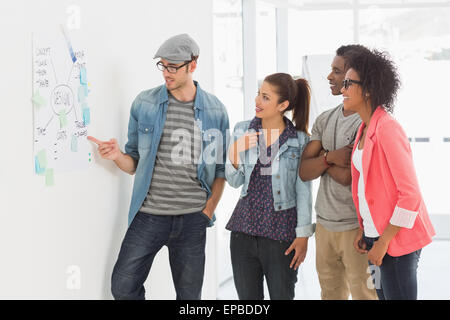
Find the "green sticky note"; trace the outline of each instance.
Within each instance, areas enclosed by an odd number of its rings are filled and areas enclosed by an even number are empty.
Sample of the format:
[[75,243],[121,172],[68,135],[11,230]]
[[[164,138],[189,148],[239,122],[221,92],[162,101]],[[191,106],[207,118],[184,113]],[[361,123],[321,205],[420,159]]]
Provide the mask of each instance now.
[[54,186],[54,173],[53,169],[46,169],[45,174],[45,180],[46,186]]
[[38,108],[45,106],[47,103],[45,99],[40,95],[39,91],[36,91],[33,95],[32,100],[33,104]]
[[74,135],[72,135],[71,144],[71,151],[73,152],[77,152],[78,150],[78,138]]
[[67,124],[67,120],[66,113],[63,111],[61,111],[61,113],[59,115],[60,124],[60,128],[62,128],[66,126]]
[[47,166],[47,160],[46,151],[45,149],[38,151],[37,157],[39,162],[40,168],[45,169]]

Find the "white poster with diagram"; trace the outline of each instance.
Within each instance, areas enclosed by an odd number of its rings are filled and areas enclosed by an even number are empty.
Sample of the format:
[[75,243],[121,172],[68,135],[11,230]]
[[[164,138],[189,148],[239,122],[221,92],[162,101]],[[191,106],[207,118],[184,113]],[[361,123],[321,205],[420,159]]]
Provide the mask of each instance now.
[[91,121],[88,98],[89,94],[88,72],[86,61],[86,53],[77,37],[77,31],[68,32],[61,26],[57,26],[54,31],[36,33],[32,34],[33,84],[32,101],[34,120],[34,157],[35,173],[39,175],[45,175],[46,185],[54,185],[54,173],[87,169],[91,158],[90,149],[87,139],[88,128]]

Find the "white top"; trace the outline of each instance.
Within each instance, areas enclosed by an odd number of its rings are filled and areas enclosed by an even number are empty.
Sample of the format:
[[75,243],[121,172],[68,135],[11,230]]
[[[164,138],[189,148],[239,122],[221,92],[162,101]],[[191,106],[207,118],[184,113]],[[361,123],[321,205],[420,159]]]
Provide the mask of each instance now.
[[360,174],[358,184],[358,189],[359,209],[361,217],[363,221],[364,233],[366,237],[373,238],[380,237],[375,227],[365,196],[365,191],[364,178],[362,164],[362,160],[363,150],[359,150],[359,142],[352,156],[352,161],[356,169]]

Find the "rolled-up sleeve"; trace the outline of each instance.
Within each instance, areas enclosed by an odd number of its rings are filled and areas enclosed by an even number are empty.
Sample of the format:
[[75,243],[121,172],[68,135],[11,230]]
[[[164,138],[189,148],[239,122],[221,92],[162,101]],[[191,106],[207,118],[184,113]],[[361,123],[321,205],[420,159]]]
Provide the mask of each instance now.
[[315,140],[322,141],[322,137],[324,128],[324,124],[325,114],[327,113],[323,112],[325,113],[320,114],[315,121],[312,128],[310,140]]
[[237,188],[244,184],[245,179],[245,175],[243,163],[241,157],[237,169],[232,165],[229,156],[229,150],[236,140],[240,138],[245,132],[239,125],[236,125],[234,129],[233,133],[229,141],[230,141],[227,150],[226,157],[225,172],[225,176],[227,181],[232,187]]
[[125,146],[125,153],[131,156],[135,161],[137,165],[140,157],[138,149],[138,113],[137,109],[138,105],[138,98],[136,98],[133,103],[131,107],[128,128],[128,140]]
[[389,168],[398,191],[398,199],[390,220],[390,223],[393,225],[410,229],[414,226],[420,204],[421,198],[420,190],[412,158],[412,153],[408,139],[400,124],[393,120],[379,127],[378,132],[379,143],[386,158]]
[[221,129],[220,127],[222,138],[220,159],[217,159],[215,174],[215,178],[226,178],[225,171],[225,167],[227,155],[227,150],[228,146],[227,144],[229,141],[229,120],[228,115],[224,106],[222,104],[224,112],[222,118],[221,125]]

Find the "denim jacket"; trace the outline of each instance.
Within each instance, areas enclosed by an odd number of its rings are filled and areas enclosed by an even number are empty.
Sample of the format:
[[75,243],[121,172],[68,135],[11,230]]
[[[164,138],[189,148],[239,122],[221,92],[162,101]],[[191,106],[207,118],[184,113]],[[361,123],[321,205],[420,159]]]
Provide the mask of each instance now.
[[[297,218],[296,237],[309,237],[315,232],[315,224],[312,223],[312,198],[311,181],[304,182],[300,178],[298,172],[302,151],[309,141],[309,137],[305,133],[297,131],[297,139],[289,138],[279,149],[272,164],[272,191],[274,203],[274,210],[278,211],[296,207],[297,211]],[[249,183],[252,172],[259,157],[259,148],[255,146],[239,154],[240,161],[237,169],[232,165],[227,153],[225,169],[225,175],[229,184],[236,189],[242,185],[240,196],[242,198],[246,196]],[[251,132],[255,130],[249,128],[251,120],[237,123],[230,141],[230,146],[238,139],[248,131]]]
[[[125,146],[125,152],[137,162],[128,220],[129,226],[142,205],[148,192],[152,178],[155,161],[166,118],[168,103],[168,92],[165,84],[155,88],[141,92],[134,101],[131,108],[128,129],[128,141]],[[227,112],[224,105],[213,95],[202,90],[198,83],[194,81],[197,88],[194,104],[194,111],[195,121],[202,133],[202,142],[201,157],[197,163],[197,177],[206,193],[208,200],[211,195],[211,189],[214,179],[220,177],[225,178],[225,160],[229,129],[229,122]],[[215,213],[209,225],[213,225],[215,218]]]

